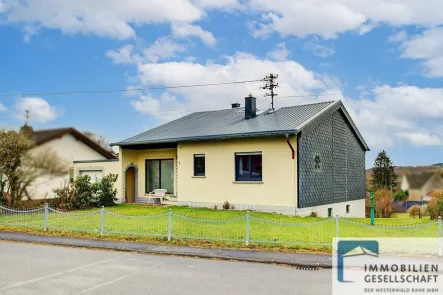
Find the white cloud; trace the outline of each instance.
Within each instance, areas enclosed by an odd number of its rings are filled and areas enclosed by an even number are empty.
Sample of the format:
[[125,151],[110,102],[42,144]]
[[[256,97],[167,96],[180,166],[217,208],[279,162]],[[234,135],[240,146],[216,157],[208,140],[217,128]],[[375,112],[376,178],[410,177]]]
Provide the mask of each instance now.
[[[297,62],[288,60],[284,61],[262,60],[253,55],[245,53],[238,53],[232,56],[228,56],[218,63],[213,62],[199,63],[189,61],[156,63],[149,63],[138,66],[139,78],[139,84],[146,86],[154,84],[168,86],[202,84],[237,81],[261,79],[271,72],[279,75],[279,85],[278,92],[281,98],[277,98],[275,105],[279,107],[313,101],[312,97],[286,98],[282,96],[310,94],[314,92],[322,93],[327,92],[341,93],[334,83],[334,78],[318,75],[306,69]],[[259,87],[263,86],[262,82],[256,83],[236,84],[217,86],[168,89],[169,95],[176,97],[174,104],[178,102],[182,104],[175,108],[169,108],[170,102],[151,96],[144,98],[138,103],[133,105],[139,112],[144,106],[151,110],[183,110],[182,116],[188,111],[229,108],[231,103],[238,102],[244,105],[244,97],[251,93],[258,98],[257,104],[260,109],[268,109],[271,100],[262,96],[266,92]],[[320,97],[321,100],[339,99],[340,95],[336,97]],[[162,113],[155,116],[164,117]]]
[[172,34],[174,37],[181,38],[186,38],[190,36],[194,36],[200,38],[205,45],[212,47],[216,45],[217,44],[217,40],[216,39],[211,32],[206,31],[201,28],[200,26],[183,23],[177,24],[179,23],[176,23],[172,24]]
[[164,122],[172,120],[182,116],[186,112],[183,104],[177,100],[176,96],[172,95],[167,92],[163,92],[157,99],[151,94],[142,95],[136,100],[131,101],[131,105],[133,106],[135,110],[142,114],[147,115],[153,115],[160,119],[160,121]]
[[241,9],[244,5],[240,4],[238,0],[222,0],[224,1],[216,0],[194,0],[194,4],[195,2],[198,7],[206,8],[210,8],[215,9],[213,8],[220,9],[235,9],[233,8]]
[[390,36],[388,39],[389,42],[402,42],[406,40],[407,40],[408,36],[406,31],[402,30]]
[[192,1],[188,0],[132,0],[124,3],[120,1],[110,0],[26,0],[20,1],[10,0],[6,0],[6,5],[10,7],[4,18],[7,22],[14,23],[34,24],[46,29],[57,29],[67,34],[92,34],[119,39],[126,39],[135,37],[135,32],[132,25],[136,24],[138,25],[158,23],[179,22],[192,22],[198,20],[204,15],[204,11],[194,5]]
[[2,12],[6,11],[7,7],[4,1],[2,0],[0,0],[0,13],[4,13]]
[[7,110],[6,106],[4,106],[4,105],[0,103],[0,112],[3,112]]
[[316,36],[309,41],[306,41],[304,45],[304,49],[310,51],[314,54],[324,58],[332,55],[335,53],[335,49],[331,47],[329,47],[320,43],[320,41]]
[[42,123],[55,119],[59,115],[57,109],[51,106],[47,101],[42,98],[38,97],[27,97],[19,99],[15,107],[16,112],[15,116],[17,119],[24,120],[25,111],[28,110],[30,111],[30,121]]
[[175,57],[176,53],[180,53],[186,51],[186,47],[183,45],[176,42],[168,37],[163,37],[156,40],[152,45],[144,50],[144,55],[147,60],[153,62],[157,62],[161,59],[167,59]]
[[134,46],[129,44],[122,47],[115,51],[113,50],[109,50],[106,52],[106,56],[112,60],[114,64],[134,64],[140,62],[141,58],[139,54],[133,54]]
[[267,53],[267,56],[272,59],[277,61],[281,61],[286,60],[290,52],[289,51],[286,47],[285,41],[281,43],[277,44],[276,49],[272,51]]
[[255,36],[264,35],[274,31],[284,36],[291,35],[302,37],[313,35],[318,35],[324,38],[336,38],[338,34],[350,31],[356,31],[363,34],[371,30],[376,24],[383,23],[395,27],[407,25],[432,26],[443,24],[443,14],[439,13],[443,10],[443,0],[429,0],[425,2],[417,0],[358,0],[301,0],[297,1],[289,0],[249,0],[250,8],[263,12],[262,21],[256,27]]
[[402,57],[412,59],[422,60],[423,74],[430,77],[443,77],[443,28],[439,27],[426,30],[421,34],[414,36],[411,38],[407,38],[407,36],[400,36],[404,39],[398,38],[401,43],[400,48],[402,52]]
[[[180,53],[186,51],[186,47],[182,44],[178,43],[169,37],[161,37],[149,46],[143,49],[137,48],[141,46],[135,46],[128,44],[116,50],[109,50],[106,52],[106,56],[111,59],[113,63],[118,64],[140,64],[144,62],[157,62],[161,60],[169,59],[175,57],[177,53]],[[141,52],[136,54],[136,51]]]
[[406,86],[393,87],[387,85],[375,87],[372,91],[373,99],[367,98],[359,100],[346,99],[346,103],[349,107],[349,109],[368,142],[371,147],[378,148],[387,148],[400,145],[425,146],[434,145],[443,145],[443,130],[441,122],[441,115],[443,112],[443,88],[420,88],[413,86]]
[[25,43],[30,43],[32,36],[33,36],[39,33],[39,28],[37,27],[26,25],[23,29],[24,35],[23,39]]

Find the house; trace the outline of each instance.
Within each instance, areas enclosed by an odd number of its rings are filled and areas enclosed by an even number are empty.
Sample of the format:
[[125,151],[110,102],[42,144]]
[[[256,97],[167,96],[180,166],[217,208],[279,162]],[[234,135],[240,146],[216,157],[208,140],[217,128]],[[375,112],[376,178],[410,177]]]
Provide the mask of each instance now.
[[403,177],[401,185],[401,191],[409,191],[409,201],[418,201],[429,200],[428,194],[434,190],[439,190],[443,189],[443,179],[439,173],[421,173],[419,174],[407,174]]
[[[43,153],[48,150],[55,152],[62,161],[66,162],[66,166],[70,168],[70,163],[77,160],[86,159],[93,160],[99,162],[106,161],[118,161],[118,158],[82,133],[73,128],[65,128],[42,130],[34,131],[33,128],[25,124],[19,131],[29,138],[34,141],[35,145],[29,152],[36,154]],[[73,179],[73,170],[62,177],[39,177],[32,185],[29,190],[30,196],[34,199],[53,198],[55,195],[53,190],[67,185]],[[79,174],[88,174],[95,178],[103,175],[92,169],[90,170],[82,170]]]
[[[319,103],[280,108],[275,110],[257,111],[255,97],[245,97],[245,107],[235,104],[229,109],[214,111],[197,112],[113,144],[119,147],[119,164],[115,163],[121,173],[122,185],[119,193],[121,202],[146,202],[148,193],[158,188],[166,189],[169,197],[175,204],[196,207],[220,208],[226,200],[237,209],[245,209],[276,212],[286,214],[310,215],[314,211],[320,216],[331,216],[335,215],[365,217],[365,153],[369,149],[341,101]],[[85,169],[89,166],[104,166],[85,162],[72,164],[77,168]]]

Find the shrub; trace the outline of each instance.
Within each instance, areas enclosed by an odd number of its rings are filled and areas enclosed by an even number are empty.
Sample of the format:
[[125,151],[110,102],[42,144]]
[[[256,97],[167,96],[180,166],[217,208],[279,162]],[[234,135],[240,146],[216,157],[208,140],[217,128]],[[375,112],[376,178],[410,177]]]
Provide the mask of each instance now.
[[73,183],[64,188],[54,190],[57,196],[60,200],[60,207],[70,210],[81,209],[102,206],[110,206],[115,205],[117,190],[113,188],[118,176],[114,174],[110,174],[103,177],[101,180],[91,184],[89,175],[77,177]]
[[92,191],[94,195],[94,198],[91,205],[102,206],[111,206],[115,205],[117,191],[114,187],[115,182],[117,181],[118,175],[114,174],[109,174],[105,176],[99,181],[95,182],[92,186]]
[[407,199],[408,197],[405,192],[401,191],[398,191],[394,196],[394,201],[403,201]]
[[409,190],[406,190],[405,193],[406,196],[409,197]]
[[226,200],[223,204],[223,210],[229,210],[230,208],[231,207],[229,202],[227,201]]
[[375,193],[374,197],[375,205],[375,216],[379,218],[391,218],[394,211],[394,208],[393,203],[391,199],[390,192],[388,189],[378,189]]
[[421,218],[421,207],[419,205],[415,205],[411,207],[410,207],[408,211],[410,217],[414,218],[418,216]]
[[422,216],[429,216],[429,209],[427,204],[425,204],[421,206],[421,212]]
[[441,191],[433,191],[431,194],[431,199],[429,203],[428,204],[428,209],[430,217],[434,220],[443,215],[443,190],[439,190]]
[[314,218],[318,217],[318,216],[317,212],[313,211],[312,211],[310,215],[310,217],[316,217]]

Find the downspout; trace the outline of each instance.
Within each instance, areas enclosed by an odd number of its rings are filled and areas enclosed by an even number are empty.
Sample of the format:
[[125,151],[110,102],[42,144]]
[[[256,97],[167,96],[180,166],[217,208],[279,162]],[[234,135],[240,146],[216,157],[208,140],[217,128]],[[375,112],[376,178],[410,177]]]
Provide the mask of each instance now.
[[296,204],[295,185],[295,151],[290,141],[289,134],[286,134],[286,141],[291,150],[292,156],[292,167],[291,171],[292,187],[292,191],[293,209],[293,214],[295,217],[296,211]]

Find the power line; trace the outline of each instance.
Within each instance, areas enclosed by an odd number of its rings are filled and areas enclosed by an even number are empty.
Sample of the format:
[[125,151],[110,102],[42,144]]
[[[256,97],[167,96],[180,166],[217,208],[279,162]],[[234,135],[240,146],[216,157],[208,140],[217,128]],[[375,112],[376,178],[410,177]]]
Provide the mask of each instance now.
[[258,80],[252,80],[238,81],[217,83],[199,84],[189,85],[167,86],[159,87],[137,88],[118,89],[110,90],[87,90],[77,91],[55,92],[28,93],[13,94],[9,93],[5,94],[0,94],[0,97],[4,97],[15,96],[19,95],[22,96],[37,96],[60,95],[64,95],[87,94],[93,94],[108,93],[129,92],[136,91],[159,90],[185,88],[202,87],[223,85],[238,84],[242,84],[258,82],[262,82],[264,80],[262,79]]

